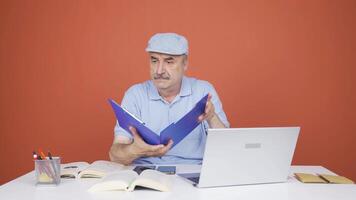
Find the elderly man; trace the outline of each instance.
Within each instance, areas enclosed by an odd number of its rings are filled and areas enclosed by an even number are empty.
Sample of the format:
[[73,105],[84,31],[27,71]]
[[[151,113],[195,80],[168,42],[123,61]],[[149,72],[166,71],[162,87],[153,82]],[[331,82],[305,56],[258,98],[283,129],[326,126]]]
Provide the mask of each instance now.
[[213,86],[208,82],[184,76],[188,66],[188,43],[184,36],[173,33],[157,33],[149,41],[146,50],[149,56],[151,80],[146,81],[142,83],[134,85],[127,90],[122,101],[122,106],[131,113],[145,122],[146,126],[155,132],[158,133],[172,123],[177,121],[193,108],[200,99],[207,94],[209,95],[205,111],[199,118],[202,123],[197,127],[186,137],[179,143],[172,148],[173,140],[169,141],[167,145],[150,145],[144,142],[134,127],[130,127],[131,135],[117,124],[115,128],[115,137],[109,153],[111,160],[117,162],[127,165],[132,163],[137,164],[201,164],[206,138],[206,128],[222,128],[229,127],[229,123],[224,112],[219,98]]

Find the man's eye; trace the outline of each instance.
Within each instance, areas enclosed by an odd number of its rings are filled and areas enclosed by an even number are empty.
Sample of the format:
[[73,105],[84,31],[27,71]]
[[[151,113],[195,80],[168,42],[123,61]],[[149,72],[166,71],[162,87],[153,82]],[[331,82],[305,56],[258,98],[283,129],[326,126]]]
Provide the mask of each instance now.
[[156,60],[151,60],[152,63],[156,63],[158,61]]

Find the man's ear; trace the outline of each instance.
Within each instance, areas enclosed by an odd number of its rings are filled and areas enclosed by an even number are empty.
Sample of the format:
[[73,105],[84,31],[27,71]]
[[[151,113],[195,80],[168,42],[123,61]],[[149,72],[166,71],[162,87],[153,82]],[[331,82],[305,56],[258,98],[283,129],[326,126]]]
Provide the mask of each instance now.
[[188,69],[188,65],[186,64],[184,67],[184,71],[186,71]]
[[183,60],[184,68],[184,70],[185,72],[188,68],[188,56],[186,55],[184,55]]

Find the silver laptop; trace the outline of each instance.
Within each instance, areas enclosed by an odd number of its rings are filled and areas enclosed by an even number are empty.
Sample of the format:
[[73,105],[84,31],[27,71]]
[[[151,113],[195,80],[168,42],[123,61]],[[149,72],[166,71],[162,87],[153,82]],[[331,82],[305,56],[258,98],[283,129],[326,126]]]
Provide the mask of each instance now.
[[277,127],[275,128],[240,128],[218,129],[208,129],[208,133],[203,161],[200,173],[190,174],[178,174],[193,183],[196,187],[211,187],[253,184],[272,183],[285,182],[288,177],[295,148],[300,129],[300,127]]

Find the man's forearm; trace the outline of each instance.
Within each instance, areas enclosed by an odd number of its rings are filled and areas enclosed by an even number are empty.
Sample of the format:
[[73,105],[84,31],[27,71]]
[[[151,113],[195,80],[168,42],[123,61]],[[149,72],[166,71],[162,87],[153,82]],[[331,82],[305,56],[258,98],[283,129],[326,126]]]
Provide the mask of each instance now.
[[109,156],[111,161],[120,163],[125,165],[129,165],[136,159],[140,157],[139,155],[134,154],[132,150],[131,149],[131,144],[126,144],[116,143],[112,145],[110,149]]
[[228,128],[225,125],[220,119],[217,114],[213,114],[215,115],[209,120],[207,120],[208,123],[210,128]]

